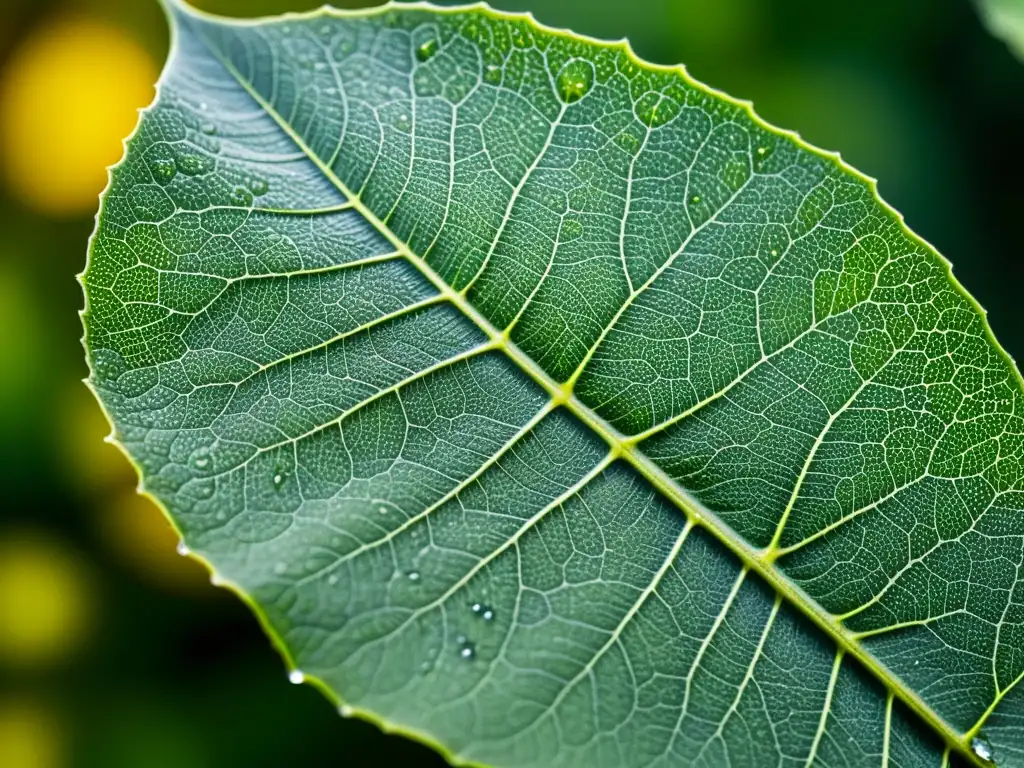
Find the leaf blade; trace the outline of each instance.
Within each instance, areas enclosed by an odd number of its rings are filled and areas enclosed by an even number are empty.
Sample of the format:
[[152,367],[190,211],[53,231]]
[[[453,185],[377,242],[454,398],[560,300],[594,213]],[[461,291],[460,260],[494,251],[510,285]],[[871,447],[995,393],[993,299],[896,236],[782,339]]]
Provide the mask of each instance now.
[[[564,291],[553,296],[544,296],[544,279],[536,282],[532,288],[528,285],[520,287],[518,295],[528,297],[521,307],[513,313],[503,304],[502,294],[494,289],[494,278],[477,282],[488,270],[500,265],[500,258],[508,258],[499,246],[504,236],[509,232],[509,227],[520,226],[524,217],[515,206],[525,200],[528,203],[537,203],[528,196],[528,181],[534,172],[551,170],[541,167],[545,153],[551,146],[551,137],[557,136],[556,126],[558,126],[559,122],[565,115],[570,113],[569,104],[563,101],[562,106],[557,105],[557,82],[554,96],[546,96],[543,105],[550,114],[558,116],[552,120],[544,139],[539,145],[540,149],[537,149],[536,145],[533,149],[534,160],[526,166],[520,181],[515,187],[508,199],[495,207],[499,214],[504,210],[504,214],[496,218],[497,223],[493,229],[493,237],[481,241],[488,244],[486,249],[480,248],[477,258],[478,268],[466,271],[465,263],[472,263],[472,258],[453,254],[456,261],[461,260],[457,266],[452,266],[456,262],[452,261],[453,255],[441,253],[440,247],[435,261],[441,271],[435,272],[435,267],[418,258],[407,243],[416,240],[416,226],[401,222],[402,206],[398,205],[409,186],[412,177],[416,151],[409,151],[404,183],[397,186],[402,190],[397,193],[392,189],[383,188],[382,191],[375,191],[373,187],[361,189],[359,194],[348,192],[349,187],[337,177],[333,180],[339,182],[333,185],[343,192],[341,199],[328,200],[316,207],[337,207],[339,205],[352,205],[372,225],[370,228],[383,234],[397,250],[405,250],[415,265],[422,272],[427,282],[436,290],[435,296],[442,296],[483,332],[483,336],[489,337],[491,343],[500,343],[508,332],[508,324],[512,323],[511,335],[515,344],[508,344],[502,347],[522,370],[532,379],[534,385],[539,386],[544,396],[549,398],[549,401],[564,405],[584,424],[596,433],[616,451],[616,455],[623,455],[633,466],[632,470],[614,468],[614,473],[607,475],[595,468],[605,469],[599,463],[591,469],[596,472],[595,477],[603,478],[603,482],[609,483],[615,489],[611,496],[623,496],[631,499],[636,494],[630,490],[639,481],[643,487],[643,481],[630,475],[633,470],[640,470],[640,475],[684,510],[687,510],[692,514],[695,510],[720,540],[722,540],[733,552],[738,552],[746,565],[752,567],[778,590],[783,593],[804,610],[821,626],[855,655],[868,663],[869,668],[871,668],[871,656],[866,656],[859,644],[846,637],[845,630],[836,622],[817,608],[814,602],[805,597],[799,587],[794,587],[784,576],[781,577],[772,563],[773,557],[766,558],[758,549],[758,536],[764,537],[766,534],[757,532],[754,528],[746,531],[748,537],[752,538],[745,540],[736,535],[729,527],[717,523],[715,515],[710,513],[699,496],[694,497],[691,491],[685,490],[670,476],[674,462],[679,460],[677,457],[692,457],[693,451],[678,451],[671,443],[662,441],[659,448],[659,434],[650,431],[659,425],[653,421],[655,408],[652,411],[649,420],[637,424],[635,420],[629,421],[630,412],[627,411],[625,417],[618,417],[620,422],[610,422],[603,418],[600,408],[597,409],[591,407],[601,393],[601,386],[593,383],[588,391],[584,380],[576,381],[578,372],[585,372],[589,363],[597,357],[597,349],[601,346],[602,342],[612,334],[612,329],[631,306],[634,300],[644,300],[650,293],[645,293],[663,275],[671,271],[672,263],[666,258],[660,265],[648,264],[639,268],[638,277],[644,277],[643,280],[638,280],[638,284],[642,286],[638,292],[633,287],[630,265],[631,262],[626,256],[626,224],[629,212],[622,216],[618,227],[618,251],[615,265],[618,271],[624,270],[628,293],[617,293],[618,296],[630,296],[628,300],[622,300],[618,309],[610,305],[610,310],[606,307],[606,316],[612,318],[607,325],[591,321],[587,338],[590,340],[585,344],[581,339],[569,340],[568,350],[558,350],[550,342],[543,339],[538,343],[537,339],[539,338],[537,328],[542,328],[551,321],[551,313],[529,314],[533,306],[560,306],[558,299],[568,295]],[[686,249],[692,242],[699,244],[701,234],[719,223],[715,220],[747,190],[744,185],[728,194],[723,193],[712,177],[715,175],[707,173],[708,168],[701,168],[703,162],[714,171],[714,161],[704,162],[698,153],[693,156],[694,159],[694,167],[702,173],[696,174],[696,177],[703,180],[702,194],[691,194],[687,185],[684,196],[684,201],[696,206],[704,205],[717,194],[725,201],[715,211],[696,209],[694,213],[689,213],[688,211],[685,216],[691,221],[692,231],[675,252],[677,256],[693,257]],[[286,129],[284,132],[290,134],[289,138],[310,149],[305,153],[328,179],[336,174],[327,161],[338,160],[340,163],[347,161],[343,153],[339,153],[338,148],[319,139],[313,127],[314,124],[308,120],[305,123],[307,130],[312,131],[311,138],[300,136],[281,115],[282,110],[274,106],[259,93],[259,88],[255,85],[248,89],[251,95],[259,102],[262,100],[261,106],[273,117],[278,126]],[[795,503],[818,446],[823,444],[823,438],[833,423],[837,422],[845,409],[836,411],[827,418],[824,430],[818,434],[816,441],[814,442],[815,447],[809,451],[795,488],[789,492],[791,503],[787,505],[782,521],[776,523],[776,526],[768,532],[763,544],[781,543],[785,527],[785,519],[793,503]],[[822,201],[810,196],[799,207],[795,231],[804,231],[804,235],[813,234],[826,216],[822,214]],[[837,284],[833,290],[833,298],[824,319],[825,322],[835,316],[831,312],[836,309],[836,303],[839,302],[841,308],[852,301],[855,301],[864,286],[858,286],[855,274],[852,277],[846,273],[857,270],[840,270],[839,277],[848,281],[844,285]],[[315,464],[315,455],[311,453],[306,461],[300,462],[297,451],[293,458],[276,459],[281,466],[275,465],[261,471],[273,481],[273,485],[279,485],[275,478],[281,477],[284,484],[290,481],[286,477],[289,473],[294,473],[297,477],[301,466]],[[931,709],[917,698],[915,693],[899,681],[888,680],[891,685],[895,685],[900,691],[902,698],[942,733],[945,723],[932,712]],[[760,650],[769,638],[768,623],[760,636],[761,640],[755,643],[751,662],[745,667],[744,675],[739,681],[742,685],[733,707],[726,710],[727,713],[734,713],[740,705],[747,682],[755,675],[753,670],[763,656]],[[792,330],[784,327],[786,324],[784,321],[781,328],[775,331],[775,338],[766,332],[769,347],[774,343],[776,352],[786,352],[792,349],[806,353],[799,349],[799,338]],[[680,421],[687,419],[690,415],[696,414],[698,411],[705,406],[729,401],[728,396],[733,386],[742,388],[744,380],[739,378],[726,388],[711,388],[704,400],[699,400],[691,405],[700,405]],[[532,30],[524,23],[515,26],[516,22],[509,21],[511,50],[516,50],[515,35],[522,35],[524,43],[530,35],[536,35],[538,39],[549,33]],[[444,229],[444,225],[437,229],[436,234],[421,236],[429,252],[431,252],[442,243],[442,231]],[[558,384],[560,374],[572,383],[579,383],[583,393],[579,397],[568,395],[566,388]],[[554,508],[541,507],[537,513],[539,516],[535,522],[532,516],[527,519],[524,533],[528,533],[530,528],[543,520]],[[269,505],[272,508],[255,522],[249,522],[250,528],[271,525],[264,519],[275,514],[281,516],[286,513],[274,510],[272,504]],[[393,420],[397,412],[393,406],[389,417],[383,406],[374,415],[378,423],[383,423],[392,417],[393,423],[398,424]],[[723,140],[727,149],[736,138],[733,134],[733,125],[729,121],[726,121],[725,138]],[[626,434],[633,433],[644,437],[640,447],[634,445],[637,441],[630,442],[617,426],[626,425]],[[760,321],[754,324],[762,357],[765,354],[764,340]],[[442,222],[448,222],[452,203],[452,193],[451,193],[451,184],[446,195],[447,199]],[[832,679],[833,666],[833,654],[824,662],[825,682]],[[532,414],[523,413],[519,420],[520,427],[533,421],[542,410],[536,410]],[[251,493],[252,499],[263,499],[268,489],[250,488],[247,485],[246,493]],[[478,11],[479,17],[476,22],[481,25],[487,19],[505,20],[502,16],[488,16],[489,12],[486,11]],[[386,711],[388,708],[400,707],[406,703],[389,700],[380,704],[380,711]],[[579,496],[575,493],[568,497],[565,500],[560,501],[557,495],[549,501],[560,509],[565,503]],[[657,122],[642,107],[637,108],[642,114],[637,118],[646,126],[646,121]],[[453,284],[465,290],[465,295],[449,287],[446,282],[437,276],[447,274]],[[235,68],[235,77],[242,86],[247,80],[231,62],[227,62],[227,69]],[[292,111],[301,114],[302,110],[297,107],[299,96],[287,96],[283,98],[285,102],[292,98]],[[275,626],[287,626],[291,620],[284,614],[276,616]],[[492,318],[507,319],[505,330],[500,331],[493,325]],[[558,67],[552,66],[548,74],[550,79],[564,71],[568,64]],[[824,716],[814,717],[811,730],[812,733],[818,733],[818,727],[824,720]],[[449,148],[448,169],[455,168],[454,145]],[[528,86],[533,87],[542,79],[534,73],[534,80],[531,80],[529,77],[521,77]],[[394,227],[405,227],[412,235],[400,237],[394,233]],[[410,722],[422,720],[422,715],[414,712],[403,715]],[[358,417],[358,414],[342,412],[338,418],[338,423],[343,423],[348,418]],[[220,30],[217,33],[226,35],[225,51],[231,47],[230,35],[235,33]],[[258,31],[250,47],[252,49],[264,44]],[[349,172],[355,179],[363,178],[362,174],[364,174],[364,169],[356,168]],[[777,296],[773,300],[778,303],[778,296],[788,296],[784,285],[776,288]],[[414,112],[413,117],[402,120],[402,113],[397,114],[395,121],[412,123],[417,119]],[[878,366],[868,355],[864,364],[875,367],[876,374],[883,366]],[[625,609],[625,616],[631,616],[640,611],[636,604],[633,607]],[[474,22],[473,12],[467,14],[468,20],[463,22],[465,30]],[[732,109],[734,113],[742,112],[727,104],[724,106],[716,103],[712,105],[719,109]],[[265,582],[273,582],[274,580],[270,574],[264,574],[256,580]],[[719,170],[735,174],[736,170],[726,163]],[[511,433],[506,431],[497,442],[505,445]],[[459,274],[472,274],[473,276],[464,284],[460,282]],[[401,392],[403,379],[400,379],[393,390],[396,396]],[[407,41],[405,43],[407,54],[419,49]],[[725,101],[716,95],[698,94],[702,98]],[[850,191],[840,188],[831,190],[832,197]],[[392,392],[386,392],[385,394],[379,396],[374,402],[383,402],[390,396]],[[435,725],[426,731],[441,732],[447,726]],[[755,148],[749,152],[752,163],[760,155]],[[454,744],[461,737],[457,733],[449,735],[448,740]],[[766,236],[769,251],[778,250],[770,248],[774,235],[770,233]],[[465,35],[453,35],[451,39],[460,45]],[[723,740],[722,733],[715,732],[711,735],[711,740]],[[594,54],[600,64],[600,56],[608,54],[609,48]],[[574,99],[573,104],[584,101],[590,93],[584,93],[578,99]],[[429,390],[429,371],[421,378]],[[375,164],[378,159],[389,153],[382,153],[380,150],[373,156]],[[743,279],[749,279],[749,275],[744,276],[742,273],[735,277],[736,282],[742,282]],[[780,146],[773,147],[769,155],[778,157],[776,153],[780,151]],[[893,719],[891,708],[887,708],[886,723]],[[630,164],[630,180],[632,182],[636,162]],[[685,715],[685,708],[680,711],[677,730]],[[477,479],[479,483],[491,467],[484,467],[482,474]],[[280,596],[275,594],[266,598],[269,603],[275,600],[279,600]],[[229,552],[221,553],[225,562],[232,560]],[[458,71],[453,74],[450,82],[458,84]],[[648,146],[651,130],[648,131],[642,147]],[[867,387],[871,380],[865,376],[860,386]],[[323,416],[316,417],[314,423],[320,424],[322,426],[324,418]],[[375,171],[365,171],[365,177],[370,180]],[[722,714],[724,727],[731,715]],[[546,278],[551,270],[551,262],[543,273]],[[730,523],[733,529],[743,530],[728,519],[725,522]],[[288,326],[294,334],[296,324],[297,326],[298,320]],[[848,398],[849,403],[853,402],[860,390]],[[673,435],[678,444],[679,436],[681,434],[676,429]],[[353,427],[357,434],[363,434],[358,424]],[[399,397],[398,408],[404,412],[405,408]],[[258,323],[258,317],[249,318],[249,323]],[[387,29],[381,34],[381,38],[386,40],[388,35]],[[872,254],[866,254],[865,256],[860,257],[862,261],[866,258],[869,262]],[[263,448],[270,451],[276,450],[273,444]],[[677,422],[663,426],[662,429],[674,427]],[[886,739],[887,749],[896,747]],[[668,748],[675,749],[675,736]],[[315,149],[317,141],[321,141],[322,149]],[[677,116],[686,110],[678,106],[678,111],[676,113]],[[468,577],[470,580],[480,571],[476,570]],[[825,696],[826,685],[822,685],[821,692]],[[449,135],[454,135],[455,120]],[[434,83],[427,83],[430,88],[438,87]],[[386,227],[383,220],[387,219],[391,225]],[[676,408],[675,395],[670,399]],[[269,85],[268,95],[275,93]],[[413,98],[410,104],[414,106],[418,102]],[[677,291],[677,295],[685,295],[685,291]],[[612,362],[621,362],[612,355]],[[111,394],[107,392],[108,408]],[[398,173],[395,166],[389,172]],[[495,255],[500,256],[498,261],[492,260]],[[751,373],[757,375],[757,371],[751,367]],[[674,413],[670,418],[676,418],[680,413]],[[247,426],[250,432],[255,428],[252,425]],[[308,32],[313,33],[311,21]],[[481,347],[480,352],[486,352],[487,348]],[[279,156],[285,157],[286,154],[279,151]],[[350,162],[359,163],[358,157]],[[311,61],[311,64],[319,64],[320,61]],[[539,208],[529,209],[530,214]],[[409,424],[407,413],[405,417],[406,424]],[[636,103],[642,105],[643,97]],[[645,424],[650,424],[646,429],[641,429]],[[314,186],[312,182],[307,182],[307,186]],[[631,193],[627,193],[627,200],[631,198]],[[653,445],[655,448],[639,448]],[[677,539],[681,547],[683,539]],[[894,722],[902,722],[898,716]],[[744,222],[729,222],[731,225]],[[881,668],[876,665],[876,674]],[[808,746],[812,742],[805,738]],[[893,223],[901,226],[894,218]],[[342,82],[335,77],[335,83]],[[604,647],[599,643],[595,648]],[[471,647],[470,654],[476,653]],[[432,22],[424,22],[429,27]],[[465,651],[468,645],[459,650]],[[448,179],[452,178],[450,169]],[[615,413],[606,409],[606,413]],[[587,490],[587,485],[583,486],[583,490]],[[660,569],[656,569],[656,573],[661,573]],[[237,426],[233,429],[240,430],[241,428]],[[404,342],[408,348],[409,341]],[[89,277],[87,276],[87,284],[90,282]],[[342,131],[342,139],[344,139],[344,131]],[[727,557],[724,552],[720,556]],[[628,66],[634,66],[627,61]],[[559,147],[559,150],[564,150],[564,147]],[[872,318],[866,318],[865,323]],[[447,98],[443,91],[440,93]],[[465,368],[472,372],[472,368]],[[313,547],[314,542],[308,544]],[[870,344],[867,346],[870,353]],[[517,537],[524,534],[515,534]],[[514,544],[518,539],[512,540]],[[856,261],[852,256],[851,261]],[[543,418],[538,424],[543,423]],[[608,467],[609,472],[613,467]],[[402,14],[396,13],[396,17]],[[313,67],[313,71],[316,71],[316,67]],[[699,224],[693,224],[696,220]],[[254,82],[258,79],[252,78]],[[668,106],[666,109],[672,111]],[[807,583],[813,583],[813,581],[808,581]],[[416,29],[420,29],[421,27],[417,27]],[[522,235],[520,235],[520,239],[522,239]],[[932,257],[934,258],[934,254],[932,253]],[[391,402],[391,400],[387,400],[387,402]],[[314,571],[317,574],[318,571]]]

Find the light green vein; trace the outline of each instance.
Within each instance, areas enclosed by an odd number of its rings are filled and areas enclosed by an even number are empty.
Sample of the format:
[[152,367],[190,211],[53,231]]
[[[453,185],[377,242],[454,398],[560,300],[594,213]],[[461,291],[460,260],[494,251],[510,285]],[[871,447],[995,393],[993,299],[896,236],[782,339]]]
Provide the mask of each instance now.
[[813,765],[822,739],[826,729],[828,717],[831,711],[832,701],[844,655],[843,648],[838,648],[835,656],[820,720],[804,768],[809,768]]
[[511,448],[532,431],[554,408],[554,404],[548,400],[540,410],[479,467],[436,501],[414,515],[410,516],[398,526],[390,531],[379,539],[361,545],[346,553],[328,567],[307,576],[296,583],[300,585],[317,578],[356,557],[386,544],[434,512],[473,484],[489,469],[508,454]]

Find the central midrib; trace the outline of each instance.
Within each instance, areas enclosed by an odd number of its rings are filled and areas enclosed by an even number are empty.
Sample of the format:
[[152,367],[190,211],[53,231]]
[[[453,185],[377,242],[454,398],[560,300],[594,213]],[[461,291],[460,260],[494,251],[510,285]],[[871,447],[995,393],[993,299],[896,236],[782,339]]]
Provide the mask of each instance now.
[[399,237],[320,159],[271,104],[266,101],[207,37],[199,33],[205,46],[247,93],[275,122],[360,214],[452,304],[472,322],[528,376],[549,395],[553,407],[563,406],[604,440],[615,457],[621,458],[682,511],[690,524],[707,530],[746,566],[755,572],[835,642],[840,649],[855,658],[886,688],[934,730],[946,744],[979,768],[985,767],[970,747],[970,738],[978,726],[966,733],[959,733],[898,677],[891,672],[859,643],[853,635],[816,601],[779,571],[773,564],[774,557],[765,556],[771,549],[761,550],[752,546],[714,513],[686,493],[659,467],[638,449],[636,440],[623,434],[575,396],[569,387],[560,384],[511,341],[507,332],[500,331],[461,294],[457,292]]

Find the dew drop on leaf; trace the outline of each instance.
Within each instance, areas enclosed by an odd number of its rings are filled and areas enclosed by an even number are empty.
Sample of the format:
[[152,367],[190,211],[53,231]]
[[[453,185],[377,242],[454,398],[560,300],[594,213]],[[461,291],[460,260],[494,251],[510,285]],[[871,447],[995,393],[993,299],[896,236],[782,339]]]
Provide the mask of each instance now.
[[245,186],[236,186],[231,194],[231,202],[237,205],[244,206],[248,206],[252,205],[253,199],[253,194]]
[[558,97],[567,104],[575,103],[584,97],[592,88],[594,76],[593,64],[576,58],[563,66],[557,78]]
[[154,177],[157,181],[165,184],[174,179],[178,171],[174,160],[169,158],[156,158],[150,162],[149,167]]
[[176,550],[177,554],[183,557],[185,557],[191,554],[190,548],[182,541],[177,542]]
[[305,682],[305,674],[300,670],[296,669],[289,672],[288,678],[291,683],[296,685],[301,684]]
[[254,196],[261,196],[266,194],[269,189],[269,185],[266,180],[259,178],[255,178],[249,181],[249,188]]
[[415,582],[419,581],[420,575],[418,571],[411,571],[407,573],[407,577],[410,581]]
[[210,453],[209,448],[205,446],[201,446],[194,451],[190,457],[192,465],[197,469],[204,470],[210,465]]
[[583,232],[583,226],[577,219],[569,218],[563,222],[560,239],[564,241],[571,241],[579,238]]
[[492,620],[494,616],[493,610],[490,607],[478,602],[471,605],[471,609],[472,611],[486,621]]
[[418,60],[422,62],[426,62],[435,55],[438,49],[438,43],[436,39],[430,39],[421,44],[417,49],[416,54]]
[[212,123],[206,122],[201,125],[201,131],[206,135],[211,136],[216,134],[217,130],[216,126]]
[[211,164],[208,159],[201,155],[195,154],[183,154],[178,157],[177,163],[177,167],[180,172],[190,176],[196,176],[209,171]]
[[985,762],[992,762],[992,749],[990,744],[984,739],[980,737],[973,737],[971,744],[971,748],[975,755]]

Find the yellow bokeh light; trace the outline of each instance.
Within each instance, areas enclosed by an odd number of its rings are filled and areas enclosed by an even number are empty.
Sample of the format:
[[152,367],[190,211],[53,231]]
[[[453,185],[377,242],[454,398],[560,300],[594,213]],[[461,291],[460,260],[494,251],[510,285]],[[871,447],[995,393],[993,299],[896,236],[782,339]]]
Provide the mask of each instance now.
[[89,571],[76,554],[58,542],[40,536],[3,532],[0,536],[0,663],[16,667],[36,667],[61,661],[80,646],[86,638],[93,622],[93,592]]
[[11,701],[0,703],[0,764],[6,768],[56,768],[64,764],[62,730],[56,718],[44,708],[30,704]]
[[62,429],[53,436],[59,443],[58,447],[61,463],[77,487],[89,494],[102,494],[107,499],[109,492],[135,488],[137,482],[137,476],[129,461],[115,445],[104,441],[111,433],[111,428],[95,397],[83,383],[76,381],[69,384],[59,404]]
[[137,123],[137,109],[151,102],[156,72],[152,58],[124,32],[100,22],[81,18],[45,21],[33,34],[29,35],[5,65],[0,88],[0,164],[13,197],[48,215],[71,216],[93,211],[106,181],[106,167],[116,162],[122,154],[121,142]]
[[177,546],[180,539],[156,505],[149,498],[127,491],[103,503],[99,518],[101,526],[100,536],[128,564],[146,580],[171,591],[197,591],[217,594],[210,586],[208,572],[198,561],[178,555]]

